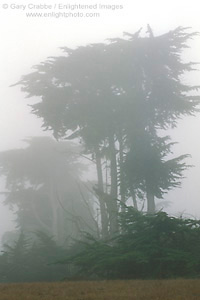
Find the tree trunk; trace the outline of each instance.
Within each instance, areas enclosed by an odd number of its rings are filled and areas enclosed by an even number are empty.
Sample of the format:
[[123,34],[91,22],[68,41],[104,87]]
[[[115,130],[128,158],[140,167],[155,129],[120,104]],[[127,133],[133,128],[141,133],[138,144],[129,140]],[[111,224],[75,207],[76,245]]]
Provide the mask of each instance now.
[[53,237],[57,243],[58,241],[58,212],[58,208],[56,199],[56,195],[55,194],[53,184],[54,184],[53,182],[51,187],[49,187],[49,199],[51,204],[52,216],[52,233]]
[[98,183],[98,189],[100,193],[100,194],[98,197],[99,201],[101,218],[102,234],[102,238],[106,239],[108,236],[108,216],[107,214],[105,201],[101,195],[103,195],[104,191],[103,184],[103,178],[101,160],[100,153],[98,148],[96,147],[95,151],[96,157],[96,164]]
[[111,236],[115,235],[118,231],[118,207],[117,203],[118,191],[117,169],[116,152],[115,144],[114,139],[114,135],[113,135],[109,137],[109,146],[111,158],[110,159],[110,163],[111,187],[110,193],[109,210],[109,214],[110,228],[110,232]]
[[138,207],[135,193],[132,187],[130,189],[131,196],[133,201],[133,205],[136,210],[138,210]]
[[125,190],[126,192],[125,183],[124,173],[123,166],[124,161],[123,148],[123,141],[122,134],[120,133],[118,138],[119,144],[119,159],[120,175],[120,188],[121,204],[121,211],[123,212],[125,211],[125,207],[124,205],[126,201]]
[[152,194],[151,188],[147,185],[146,195],[147,199],[147,213],[152,214],[156,213],[155,212],[155,201],[154,197],[155,199],[153,192]]
[[35,205],[35,202],[33,196],[30,202],[31,204],[31,210],[34,215],[35,219],[36,219],[38,224],[41,228],[40,230],[44,231],[45,232],[50,235],[53,233],[50,231],[50,227],[46,225],[48,224],[44,223],[42,219],[39,215],[37,210],[38,210]]
[[53,176],[50,181],[49,186],[49,199],[51,204],[52,216],[52,234],[54,239],[58,245],[62,245],[65,238],[64,233],[64,217],[60,207],[59,201],[61,201],[59,193],[59,188],[57,187],[56,178]]

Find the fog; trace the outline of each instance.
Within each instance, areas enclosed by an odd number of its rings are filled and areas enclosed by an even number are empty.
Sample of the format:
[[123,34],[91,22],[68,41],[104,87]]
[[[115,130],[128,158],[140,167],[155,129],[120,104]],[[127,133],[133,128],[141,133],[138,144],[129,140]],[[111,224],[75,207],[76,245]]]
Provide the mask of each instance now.
[[[0,11],[0,34],[1,38],[0,59],[0,132],[1,140],[0,151],[25,147],[24,138],[34,136],[52,136],[52,132],[44,132],[41,127],[42,121],[31,114],[31,109],[28,104],[34,103],[34,99],[25,99],[25,93],[21,92],[19,86],[9,87],[18,81],[22,76],[31,72],[33,66],[38,64],[50,56],[59,56],[63,52],[58,48],[65,46],[74,48],[81,45],[103,42],[108,38],[120,37],[125,32],[135,33],[142,26],[145,33],[147,24],[151,25],[155,35],[162,34],[179,26],[191,27],[193,31],[200,31],[199,4],[196,0],[187,1],[181,0],[164,2],[157,0],[148,1],[116,0],[105,2],[114,5],[123,5],[123,9],[117,10],[101,10],[101,16],[96,18],[36,17],[27,17],[25,12],[31,12],[31,8],[23,9],[17,5],[27,5],[28,2],[23,0],[19,3],[6,0],[7,8],[1,4]],[[180,189],[176,189],[168,193],[163,200],[169,202],[169,206],[165,207],[165,210],[175,215],[185,214],[200,218],[199,180],[200,168],[200,140],[198,136],[200,121],[200,114],[195,117],[184,117],[179,123],[177,128],[169,132],[174,141],[180,142],[174,148],[177,155],[188,153],[193,157],[188,158],[188,163],[195,166],[184,172],[185,178]],[[1,194],[0,213],[0,239],[6,231],[10,231],[15,225],[14,220],[15,216],[3,203],[3,198]],[[186,50],[183,56],[186,61],[199,61],[200,38],[196,37],[190,43],[191,48]],[[184,79],[188,82],[194,84],[200,84],[200,73],[194,72]],[[80,4],[90,4],[95,2],[88,0]],[[96,2],[104,5],[105,1],[100,0]],[[47,3],[54,5],[57,1],[51,1]],[[44,4],[38,1],[34,1],[35,4]],[[71,0],[67,3],[75,4]]]

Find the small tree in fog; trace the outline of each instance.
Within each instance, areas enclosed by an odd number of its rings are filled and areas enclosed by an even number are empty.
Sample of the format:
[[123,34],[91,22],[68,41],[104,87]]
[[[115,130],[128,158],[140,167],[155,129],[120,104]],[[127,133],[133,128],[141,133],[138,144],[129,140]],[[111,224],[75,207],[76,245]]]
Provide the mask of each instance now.
[[53,237],[59,245],[68,245],[71,238],[77,238],[81,236],[81,232],[85,230],[95,235],[97,234],[96,222],[92,214],[92,205],[89,193],[86,191],[81,183],[81,174],[86,167],[77,160],[77,153],[79,153],[79,148],[71,142],[62,142],[58,143],[47,136],[28,139],[28,147],[21,149],[16,149],[3,152],[0,153],[0,164],[2,172],[6,179],[6,187],[9,191],[5,195],[5,204],[14,205],[17,207],[17,224],[19,229],[23,230],[23,232],[33,236],[34,232],[40,230]]
[[165,193],[170,190],[181,185],[181,180],[183,177],[183,172],[190,166],[185,163],[185,159],[190,155],[183,155],[168,160],[167,157],[171,152],[171,148],[174,143],[170,143],[168,136],[162,138],[157,136],[152,137],[145,133],[145,137],[141,135],[132,140],[129,152],[127,153],[124,165],[125,174],[131,188],[139,195],[146,193],[147,203],[147,209],[148,213],[155,213],[155,198],[162,199]]

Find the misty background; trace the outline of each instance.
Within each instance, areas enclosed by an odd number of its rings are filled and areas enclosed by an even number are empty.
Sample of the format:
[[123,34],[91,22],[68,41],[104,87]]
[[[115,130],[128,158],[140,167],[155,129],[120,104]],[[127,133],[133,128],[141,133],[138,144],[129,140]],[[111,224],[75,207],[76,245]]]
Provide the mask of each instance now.
[[[189,2],[185,0],[165,3],[157,0],[147,1],[142,0],[136,3],[130,0],[114,0],[105,3],[124,6],[122,10],[102,12],[99,18],[29,18],[19,9],[6,9],[0,6],[0,33],[1,37],[0,60],[0,132],[1,141],[0,146],[0,151],[17,148],[26,146],[22,139],[32,136],[52,136],[51,132],[44,132],[41,128],[41,120],[32,115],[27,103],[33,103],[34,99],[25,99],[25,94],[21,92],[19,87],[9,87],[18,81],[22,75],[32,72],[31,67],[43,61],[49,56],[58,56],[62,54],[59,48],[65,46],[73,48],[90,43],[104,42],[108,38],[121,37],[124,31],[133,33],[143,26],[144,33],[148,24],[150,24],[156,36],[179,26],[191,27],[193,31],[200,31],[199,6],[198,2],[194,0]],[[179,126],[174,130],[169,132],[173,140],[179,142],[174,148],[174,154],[179,155],[185,153],[191,154],[191,158],[186,161],[195,166],[184,173],[186,177],[182,182],[182,187],[167,193],[164,199],[169,205],[163,210],[176,215],[184,214],[200,218],[199,180],[200,168],[200,141],[199,136],[200,114],[195,117],[186,117],[179,122]],[[4,196],[0,196],[0,240],[4,232],[14,229],[15,214],[2,204]],[[186,61],[199,61],[200,37],[196,37],[190,43],[191,48],[184,51],[183,56]],[[200,84],[200,72],[191,72],[184,80],[190,84]],[[88,0],[81,4],[90,4],[95,2]],[[22,1],[18,4],[28,3],[26,1]],[[104,0],[96,2],[105,4]],[[50,0],[48,4],[57,2]],[[14,2],[6,1],[7,5]],[[33,3],[41,4],[40,0]],[[73,4],[74,0],[67,2]]]

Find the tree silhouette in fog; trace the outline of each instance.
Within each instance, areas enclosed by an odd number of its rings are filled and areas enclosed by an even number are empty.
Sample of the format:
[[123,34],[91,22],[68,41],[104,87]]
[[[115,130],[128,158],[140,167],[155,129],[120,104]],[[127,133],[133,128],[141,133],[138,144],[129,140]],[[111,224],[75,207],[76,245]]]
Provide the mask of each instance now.
[[[124,38],[111,39],[104,43],[92,44],[72,49],[66,47],[62,48],[64,55],[59,57],[49,57],[46,61],[34,66],[35,71],[23,77],[17,84],[22,85],[22,90],[30,97],[38,96],[38,102],[32,105],[32,112],[43,120],[43,130],[51,129],[55,138],[80,139],[85,148],[85,154],[89,155],[96,165],[98,183],[94,188],[98,198],[101,216],[102,236],[107,237],[118,232],[118,211],[123,209],[123,203],[132,198],[134,205],[137,209],[139,198],[144,197],[147,201],[147,210],[150,214],[155,212],[155,197],[160,198],[170,189],[179,185],[184,170],[188,167],[184,161],[185,155],[169,160],[168,155],[172,151],[170,142],[168,137],[159,137],[159,129],[165,130],[170,127],[176,127],[178,121],[181,117],[195,114],[200,97],[194,93],[200,87],[184,84],[181,77],[187,72],[193,71],[195,64],[183,62],[181,55],[189,40],[196,36],[196,33],[190,33],[188,28],[179,27],[159,36],[154,36],[152,29],[148,26],[146,36],[141,36],[141,30],[133,34],[126,33]],[[121,201],[121,209],[117,199]]]
[[18,228],[28,235],[34,237],[36,231],[41,231],[53,237],[56,242],[60,245],[69,246],[73,238],[80,238],[83,230],[96,235],[97,233],[96,223],[92,213],[93,209],[91,200],[91,196],[82,184],[81,175],[87,167],[78,161],[77,154],[80,150],[78,146],[71,142],[57,142],[48,137],[35,137],[27,140],[28,147],[21,149],[15,149],[6,151],[0,153],[0,158],[1,174],[5,176],[6,182],[6,187],[8,191],[5,195],[5,204],[16,206],[17,222]]

